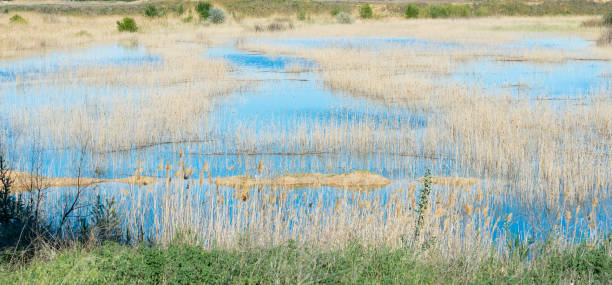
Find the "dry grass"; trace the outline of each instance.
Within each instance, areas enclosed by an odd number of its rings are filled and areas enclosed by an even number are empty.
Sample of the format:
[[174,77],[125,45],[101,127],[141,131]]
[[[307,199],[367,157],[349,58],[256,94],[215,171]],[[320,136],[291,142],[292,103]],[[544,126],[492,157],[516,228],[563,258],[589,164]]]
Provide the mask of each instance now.
[[343,174],[331,174],[309,173],[289,175],[283,175],[269,179],[263,178],[255,178],[248,175],[243,175],[227,177],[217,178],[213,181],[216,185],[230,187],[238,189],[250,189],[254,188],[267,187],[283,189],[293,189],[298,188],[327,186],[341,189],[354,190],[372,190],[381,188],[391,183],[391,180],[373,173],[365,171],[357,171]]
[[11,189],[14,193],[16,193],[38,189],[45,189],[55,187],[85,187],[101,183],[120,183],[129,185],[144,186],[153,184],[157,182],[156,178],[137,175],[124,178],[114,179],[89,178],[87,177],[74,178],[60,177],[45,177],[18,171],[10,171],[9,174],[14,183]]

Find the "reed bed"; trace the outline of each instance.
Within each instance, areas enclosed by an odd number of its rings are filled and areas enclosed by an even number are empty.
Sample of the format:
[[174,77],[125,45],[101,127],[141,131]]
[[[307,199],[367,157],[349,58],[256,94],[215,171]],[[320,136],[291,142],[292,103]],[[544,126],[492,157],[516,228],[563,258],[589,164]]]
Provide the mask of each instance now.
[[[105,96],[87,96],[87,92],[76,92],[67,100],[65,91],[44,93],[45,98],[28,98],[39,104],[14,109],[7,115],[14,145],[24,145],[32,140],[70,152],[88,145],[91,166],[102,163],[133,163],[135,159],[142,159],[138,166],[119,166],[162,181],[152,185],[136,186],[98,185],[88,192],[92,197],[104,186],[104,194],[119,199],[124,217],[122,226],[134,235],[142,234],[159,243],[169,243],[180,232],[189,232],[195,243],[207,247],[236,248],[241,239],[248,238],[254,246],[272,246],[292,240],[325,248],[339,248],[355,240],[365,245],[399,247],[412,241],[452,256],[471,256],[470,262],[479,263],[494,247],[499,255],[509,250],[502,241],[518,233],[511,228],[531,226],[518,234],[524,239],[531,235],[548,240],[562,249],[581,239],[591,244],[600,242],[609,232],[609,192],[612,170],[612,98],[608,89],[584,95],[576,102],[539,101],[516,97],[501,89],[492,90],[451,80],[447,77],[466,60],[477,58],[521,59],[536,62],[569,61],[577,53],[520,49],[509,55],[492,43],[514,40],[544,32],[589,36],[592,31],[575,28],[583,18],[572,16],[555,25],[557,18],[537,18],[520,25],[522,19],[385,21],[351,26],[320,24],[257,36],[267,38],[358,36],[409,36],[486,45],[475,50],[437,48],[429,51],[403,49],[396,46],[378,50],[356,47],[297,48],[269,45],[243,38],[257,34],[232,22],[216,31],[201,27],[189,29],[187,24],[172,18],[144,22],[142,34],[126,36],[111,32],[108,27],[89,32],[102,42],[126,40],[146,47],[160,59],[127,66],[86,66],[41,76],[22,77],[9,82],[15,90],[35,90],[52,81],[59,90],[74,90],[72,86],[93,86]],[[336,91],[338,96],[355,96],[386,110],[385,116],[350,115],[348,111],[322,119],[299,115],[281,122],[254,118],[229,126],[223,122],[229,109],[215,109],[219,99],[234,99],[252,79],[222,60],[202,57],[204,47],[235,40],[240,48],[301,57],[317,63],[314,67],[290,65],[289,74],[313,73],[317,84]],[[252,175],[262,179],[282,175],[289,165],[324,173],[337,173],[360,167],[396,175],[390,187],[378,192],[352,192],[326,188],[282,192],[264,187],[237,191],[212,184],[219,174]],[[23,35],[32,27],[21,27],[4,36],[2,52],[14,47],[20,52],[3,52],[0,58],[11,58],[42,51],[40,46],[27,47],[23,42],[45,40],[44,34]],[[418,224],[417,206],[422,187],[418,180],[429,167],[436,177],[422,226]],[[48,218],[54,220],[58,202],[66,200],[74,189],[47,192]],[[163,153],[133,152],[129,149],[171,142],[209,140],[204,147],[184,144],[152,149]],[[47,45],[54,48],[82,47],[96,42],[72,38]],[[117,156],[102,157],[99,152],[110,152],[128,149],[128,158]],[[85,19],[65,17],[59,20],[80,22]],[[417,227],[421,234],[413,241]],[[106,17],[95,21],[110,22]]]

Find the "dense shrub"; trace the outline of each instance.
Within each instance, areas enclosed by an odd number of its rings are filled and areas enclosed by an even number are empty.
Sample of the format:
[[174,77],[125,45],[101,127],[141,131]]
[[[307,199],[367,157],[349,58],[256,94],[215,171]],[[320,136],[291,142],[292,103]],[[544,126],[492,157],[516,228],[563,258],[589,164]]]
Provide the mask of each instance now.
[[364,19],[368,19],[373,17],[373,13],[372,9],[370,5],[366,3],[360,7],[359,12],[360,17]]
[[26,24],[27,22],[27,20],[19,15],[20,14],[15,14],[9,19],[10,23],[21,24]]
[[417,18],[419,14],[419,9],[416,5],[412,4],[411,4],[407,6],[405,10],[405,17],[409,19],[412,18]]
[[210,3],[206,2],[198,2],[196,6],[195,7],[196,12],[198,13],[201,19],[208,19],[209,15],[209,12],[212,7],[212,6]]
[[152,5],[148,5],[145,10],[145,16],[150,17],[157,17],[161,14],[160,13],[156,7],[157,6]]
[[604,18],[604,24],[607,25],[612,25],[612,11],[610,11]]
[[177,9],[177,15],[179,15],[179,16],[183,14],[184,14],[185,10],[184,6],[181,3]]
[[214,7],[210,9],[208,13],[209,13],[208,20],[213,23],[215,24],[219,24],[224,22],[226,18],[225,12],[221,9],[216,7]]
[[336,15],[336,20],[338,23],[345,24],[350,24],[354,22],[354,20],[351,15],[345,12],[341,12]]
[[127,17],[126,17],[121,21],[117,21],[117,28],[119,32],[125,32],[123,31],[130,32],[135,32],[139,29],[138,28],[134,19]]

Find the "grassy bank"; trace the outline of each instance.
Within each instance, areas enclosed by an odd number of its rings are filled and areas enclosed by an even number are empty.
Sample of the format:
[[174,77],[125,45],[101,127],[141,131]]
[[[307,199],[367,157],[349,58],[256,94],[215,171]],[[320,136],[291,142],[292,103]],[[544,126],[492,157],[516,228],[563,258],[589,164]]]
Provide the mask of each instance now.
[[423,283],[449,284],[454,283],[521,284],[590,283],[608,284],[612,279],[612,259],[609,242],[592,247],[583,244],[564,251],[546,247],[538,247],[539,252],[529,251],[530,257],[514,254],[507,258],[484,256],[480,261],[469,258],[449,259],[435,252],[416,252],[410,249],[367,248],[351,244],[344,249],[325,252],[314,248],[298,246],[292,243],[268,249],[245,248],[234,250],[204,250],[200,247],[181,244],[173,244],[165,248],[142,246],[134,248],[111,243],[91,248],[75,247],[57,252],[48,251],[27,265],[3,265],[0,274],[0,283],[7,284],[114,284],[207,283],[239,283],[260,284],[281,283],[285,284],[310,283],[392,284]]
[[[436,3],[427,2],[401,3],[396,2],[372,4],[374,18],[391,17],[404,17],[406,9],[410,6],[418,7],[417,18],[453,18],[495,16],[530,16],[575,15],[600,15],[612,9],[612,2],[580,1],[575,0],[565,1],[546,1],[538,2],[517,0],[481,1],[456,3],[452,1]],[[301,15],[305,20],[311,16],[335,14],[342,11],[357,15],[359,9],[368,1],[280,1],[253,0],[219,0],[210,2],[222,7],[230,13],[234,18],[251,17],[267,17],[277,15],[290,16]],[[110,1],[102,2],[77,1],[70,3],[34,3],[15,2],[0,6],[3,10],[12,11],[28,11],[53,14],[88,15],[110,15],[143,14],[149,5],[154,5],[165,13],[173,13],[194,7],[197,2],[189,2],[177,0],[162,0],[153,2]]]

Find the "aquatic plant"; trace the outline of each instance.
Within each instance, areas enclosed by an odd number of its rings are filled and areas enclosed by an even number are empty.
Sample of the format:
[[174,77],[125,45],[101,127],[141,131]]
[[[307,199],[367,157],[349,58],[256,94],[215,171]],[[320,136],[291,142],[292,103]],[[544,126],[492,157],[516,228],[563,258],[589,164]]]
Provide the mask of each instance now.
[[369,19],[373,17],[373,11],[369,3],[368,3],[361,5],[359,9],[359,14],[361,18],[365,19]]
[[117,21],[117,28],[119,32],[135,32],[139,29],[138,28],[134,19],[128,17],[124,17],[122,21]]
[[412,18],[417,18],[419,15],[419,7],[413,4],[409,4],[406,8],[404,14],[405,18],[411,19]]
[[224,22],[226,18],[225,12],[221,9],[217,7],[214,7],[209,10],[208,20],[213,23],[216,24],[220,24]]
[[336,20],[338,23],[345,24],[352,24],[354,21],[353,17],[349,14],[345,12],[341,12],[336,15]]

